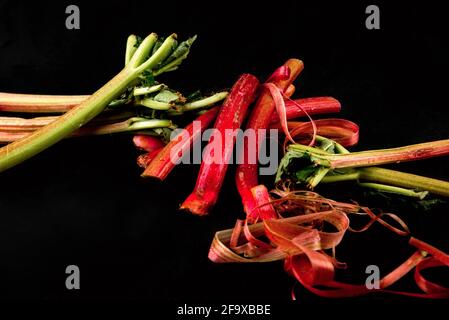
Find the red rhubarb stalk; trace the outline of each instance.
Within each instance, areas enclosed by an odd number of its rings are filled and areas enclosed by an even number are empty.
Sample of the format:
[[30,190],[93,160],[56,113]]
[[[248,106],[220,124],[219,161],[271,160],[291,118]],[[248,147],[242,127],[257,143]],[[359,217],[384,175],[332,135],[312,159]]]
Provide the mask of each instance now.
[[[220,107],[216,107],[209,110],[195,119],[196,120],[184,128],[186,135],[180,134],[173,139],[150,161],[141,177],[151,177],[164,180],[174,167],[176,166],[176,162],[172,158],[172,154],[185,154],[198,139],[200,139],[202,133],[212,122],[216,117]],[[199,124],[197,127],[194,123]]]
[[249,223],[253,223],[260,219],[262,220],[269,219],[277,219],[277,214],[271,202],[268,190],[264,185],[259,185],[254,187],[250,191],[254,200],[256,206],[253,211],[254,212],[249,213],[247,219]]
[[161,149],[165,145],[163,141],[160,138],[148,135],[138,134],[133,137],[133,142],[136,147],[145,151],[149,153],[157,149]]
[[162,147],[160,148],[158,148],[146,153],[139,155],[137,159],[137,163],[139,167],[146,169],[151,162],[163,149]]
[[313,162],[333,169],[338,168],[361,167],[372,166],[409,161],[413,161],[446,155],[449,155],[449,139],[423,143],[403,147],[356,152],[348,154],[339,154],[319,155],[315,153],[317,149],[297,144],[290,145],[289,148],[299,151],[299,150],[304,151],[307,153],[313,153],[314,158]]
[[[245,142],[242,152],[244,163],[238,165],[235,178],[237,188],[241,196],[245,212],[249,214],[254,211],[255,203],[251,191],[252,188],[258,185],[258,175],[257,171],[258,167],[257,163],[251,164],[247,161],[249,148]],[[272,115],[275,109],[275,104],[271,95],[267,90],[263,90],[248,120],[247,129],[253,130],[257,133],[259,129],[268,129]],[[282,66],[289,69],[289,74],[282,79],[274,76],[279,69],[268,79],[275,85],[282,91],[287,89],[303,69],[303,65],[302,61],[295,59],[290,59]],[[250,148],[259,154],[260,144],[266,137],[257,135],[255,148]]]
[[[339,101],[334,98],[330,97],[315,97],[311,98],[305,98],[292,100],[296,103],[286,100],[285,103],[286,111],[286,115],[287,119],[292,119],[306,116],[305,111],[310,115],[318,114],[337,113],[341,111],[341,105]],[[271,123],[279,123],[279,117],[277,113],[273,112],[271,116]],[[299,104],[304,110],[300,109],[296,104]]]
[[[204,215],[208,213],[211,208],[216,202],[222,185],[229,161],[233,152],[236,137],[234,134],[232,139],[227,138],[222,141],[221,146],[220,161],[213,161],[218,156],[213,154],[212,147],[209,152],[205,152],[194,191],[191,194],[182,204],[181,209],[185,209],[197,215]],[[246,115],[249,105],[254,101],[259,82],[255,77],[249,74],[243,74],[235,84],[221,109],[214,126],[217,132],[217,135],[223,138],[227,135],[225,131],[239,129]],[[208,145],[212,145],[214,137],[212,138]]]
[[290,98],[294,93],[296,91],[296,87],[292,84],[285,90],[284,94],[285,96]]

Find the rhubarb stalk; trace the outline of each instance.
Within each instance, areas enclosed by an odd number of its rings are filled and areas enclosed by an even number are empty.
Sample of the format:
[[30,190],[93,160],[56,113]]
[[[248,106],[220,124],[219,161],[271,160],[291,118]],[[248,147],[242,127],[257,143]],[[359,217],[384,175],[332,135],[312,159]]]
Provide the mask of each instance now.
[[165,144],[160,138],[147,135],[138,134],[133,137],[133,142],[136,147],[147,152],[151,152],[157,149],[164,148]]
[[87,95],[74,95],[70,96],[62,95],[45,95],[23,94],[4,93],[0,92],[0,112],[41,113],[64,113],[86,101],[90,97]]
[[[415,196],[420,197],[426,196],[422,192],[428,192],[449,198],[449,182],[445,181],[402,172],[394,170],[376,167],[367,167],[365,168],[357,168],[348,173],[342,174],[329,175],[323,178],[321,182],[324,183],[329,183],[345,181],[370,181],[382,184],[392,185],[398,187],[412,189],[411,191],[415,192]],[[417,192],[412,190],[421,190],[421,192]],[[403,192],[394,192],[397,193],[403,194]]]
[[[255,146],[248,146],[246,142],[242,147],[243,163],[238,165],[235,177],[237,188],[241,197],[245,212],[249,215],[255,210],[256,204],[250,189],[258,185],[257,163],[250,164],[248,160],[248,153],[250,149],[255,152],[258,157],[261,144],[265,138],[264,132],[269,126],[272,115],[275,109],[275,103],[271,95],[268,90],[264,90],[257,101],[250,115],[247,125],[247,130],[254,130],[257,136]],[[288,71],[283,78],[276,74],[279,69],[268,79],[282,91],[287,89],[301,72],[304,66],[302,61],[295,59],[290,59],[282,66]]]
[[[191,148],[192,144],[200,139],[202,133],[212,122],[216,118],[219,108],[215,107],[201,115],[193,122],[184,129],[186,134],[180,134],[170,141],[164,148],[148,161],[146,163],[146,169],[142,175],[142,177],[150,177],[164,180],[176,165],[174,159],[172,159],[172,155],[183,155]],[[195,121],[198,126],[194,125]]]
[[[169,57],[176,45],[176,35],[174,34],[168,37],[156,51],[149,58],[148,56],[157,42],[157,35],[152,33],[143,40],[135,51],[129,62],[124,69],[105,85],[86,100],[63,115],[51,123],[20,140],[12,143],[0,149],[0,172],[12,167],[24,161],[51,146],[78,129],[101,112],[111,101],[119,96],[126,89],[145,71],[154,71],[159,64]],[[134,36],[130,36],[129,42],[136,44],[138,39]]]
[[[229,138],[224,130],[230,130],[234,131],[240,127],[246,115],[249,105],[253,102],[259,82],[255,77],[249,74],[243,74],[234,85],[231,91],[219,113],[214,127],[219,134],[210,140],[218,138],[224,139],[221,143],[221,150],[210,150],[206,152],[201,165],[194,191],[191,194],[182,204],[181,209],[185,209],[197,215],[204,215],[208,213],[212,206],[216,203],[224,178],[230,158],[232,154],[236,137]],[[218,157],[220,161],[213,161]],[[212,154],[213,152],[221,154]]]
[[[287,119],[292,119],[306,116],[305,111],[310,115],[318,114],[337,113],[341,111],[341,105],[339,101],[334,98],[330,97],[314,97],[310,98],[306,98],[296,99],[292,101],[286,100],[285,103],[286,111],[286,115]],[[279,122],[279,117],[277,112],[272,112],[270,123],[274,124]],[[299,104],[302,108],[298,108]]]
[[316,151],[319,149],[298,144],[292,144],[287,148],[291,151],[309,155],[313,163],[334,169],[339,168],[344,168],[370,166],[380,165],[425,159],[449,154],[449,139],[442,140],[418,144],[402,147],[387,149],[357,152],[346,154],[326,154]]
[[[294,174],[294,179],[300,182],[307,182],[310,186],[310,180],[314,178],[318,170],[325,170],[326,174],[315,181],[314,186],[319,182],[327,183],[343,181],[365,181],[374,182],[362,186],[373,188],[380,191],[397,193],[408,196],[424,197],[426,192],[449,197],[449,182],[439,180],[371,166],[417,160],[449,154],[449,140],[442,140],[397,148],[349,153],[342,147],[344,152],[333,154],[321,149],[297,144],[290,145],[287,153],[281,161],[278,169],[277,180],[289,172],[290,163],[295,159],[303,159],[311,162],[310,166],[305,166],[299,171]],[[393,186],[399,188],[392,188],[388,186]],[[413,189],[407,190],[401,188]]]

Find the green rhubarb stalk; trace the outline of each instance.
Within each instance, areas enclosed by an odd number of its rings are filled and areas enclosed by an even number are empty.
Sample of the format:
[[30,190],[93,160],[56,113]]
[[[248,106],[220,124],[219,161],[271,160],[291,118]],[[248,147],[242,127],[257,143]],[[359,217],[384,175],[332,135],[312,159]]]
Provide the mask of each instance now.
[[[284,174],[288,173],[290,164],[295,159],[302,159],[312,162],[294,174],[294,178],[298,181],[307,183],[308,187],[312,188],[321,183],[330,183],[346,181],[356,181],[360,186],[375,189],[382,192],[389,192],[422,199],[426,196],[428,192],[442,196],[449,197],[449,182],[392,170],[375,167],[373,165],[386,163],[417,160],[447,154],[449,139],[398,148],[351,153],[338,143],[329,139],[317,136],[317,141],[328,148],[326,149],[306,146],[298,144],[290,145],[287,153],[280,163],[276,179],[278,181]],[[338,152],[337,154],[328,151]],[[370,182],[360,182],[361,180]]]
[[[376,190],[380,192],[399,194],[404,196],[418,198],[422,200],[426,197],[429,192],[424,190],[420,192],[413,190],[400,187],[376,183],[372,183],[359,182],[360,172],[342,173],[335,174],[330,168],[322,167],[320,165],[310,177],[306,179],[308,188],[313,189],[321,182],[325,183],[342,181],[355,180],[359,186]],[[321,142],[325,147],[326,145],[338,154],[349,154],[350,152],[340,144],[332,140],[323,137],[317,136],[316,140]],[[327,150],[322,147],[321,149]]]
[[[0,111],[9,112],[34,113],[63,113],[82,103],[88,99],[89,95],[46,95],[6,93],[0,92]],[[160,62],[149,76],[153,78],[164,72],[176,70],[179,64],[188,56],[190,48],[196,37],[196,35],[177,45],[176,40],[173,44],[175,48],[165,60]],[[138,44],[137,37],[131,35],[127,40],[125,58],[125,66],[130,62],[134,54],[137,50]],[[137,88],[137,90],[133,90],[133,94],[137,96],[155,92],[164,88],[164,85],[153,85],[155,86]],[[128,99],[118,99],[110,102],[109,107],[115,107],[127,103]],[[163,42],[159,40],[153,46],[151,52],[155,53],[159,49]],[[146,78],[141,75],[140,78]]]
[[356,152],[345,154],[324,154],[316,148],[298,144],[289,145],[288,149],[299,154],[308,155],[313,163],[327,167],[332,169],[370,166],[418,160],[449,154],[449,139],[417,144],[403,147],[377,150]]
[[196,110],[208,107],[213,105],[220,101],[224,100],[228,95],[228,92],[224,91],[225,92],[219,92],[212,95],[203,99],[187,103],[180,107],[182,112]]
[[130,62],[133,56],[137,49],[137,37],[133,36],[129,36],[131,37],[128,37],[126,45],[125,58],[125,66]]
[[[139,132],[159,128],[175,128],[170,120],[162,119],[150,119],[138,117],[133,117],[119,122],[104,124],[94,124],[94,121],[85,126],[84,126],[70,134],[69,137],[76,137],[90,135],[100,135],[130,132]],[[29,135],[38,128],[48,124],[54,120],[54,117],[48,117],[49,119],[42,118],[32,126],[22,127],[24,129],[0,130],[0,144],[8,143],[22,139]]]
[[[369,167],[365,168],[356,168],[347,173],[328,175],[321,180],[321,183],[331,183],[349,181],[371,181],[377,184],[385,184],[397,187],[415,190],[417,193],[422,192],[428,192],[442,196],[449,197],[449,182],[417,175],[393,170],[376,167]],[[364,187],[371,187],[375,185],[365,184]],[[402,194],[409,192],[400,192]]]
[[214,105],[218,102],[224,100],[227,96],[229,92],[220,92],[214,94],[210,96],[193,102],[189,102],[184,104],[180,104],[175,101],[171,102],[166,102],[158,101],[153,98],[145,98],[140,100],[136,100],[135,104],[157,110],[169,111],[168,115],[179,115],[185,112],[193,111],[210,107]]
[[449,182],[417,175],[397,171],[388,169],[373,167],[370,167],[357,169],[359,172],[359,177],[361,180],[374,181],[379,183],[388,184],[400,187],[424,191],[428,191],[428,192],[446,197],[449,197]]
[[[47,95],[25,94],[4,93],[0,91],[0,111],[9,112],[38,113],[63,113],[68,111],[74,107],[81,104],[90,97],[87,95]],[[125,58],[125,66],[127,65],[137,49],[136,44],[138,39],[134,36],[130,36],[127,40]]]
[[152,109],[156,110],[160,110],[165,111],[170,109],[171,107],[172,109],[172,104],[164,102],[157,101],[151,98],[146,98],[135,103],[138,105],[139,105]]
[[156,85],[148,87],[135,87],[133,91],[133,95],[136,96],[144,95],[156,92],[166,88],[167,87],[163,84],[160,84]]
[[[8,117],[0,117],[0,132],[31,132],[44,126],[56,120],[59,116],[44,116],[42,117],[30,118]],[[124,112],[112,113],[104,113],[94,118],[88,125],[94,124],[98,125],[101,124],[114,123],[125,120],[131,118],[135,116],[135,112],[122,111]]]
[[38,130],[23,139],[14,142],[4,147],[0,148],[0,172],[12,167],[26,160],[51,146],[78,129],[101,112],[110,102],[116,98],[123,92],[146,70],[151,71],[168,57],[169,57],[176,42],[176,35],[174,34],[166,39],[156,52],[149,57],[148,56],[157,41],[157,35],[153,32],[143,40],[137,48],[127,64],[121,72],[86,100],[63,115],[53,122]]
[[134,117],[124,121],[112,124],[103,125],[97,126],[86,126],[74,132],[72,136],[98,135],[118,133],[131,132],[137,132],[151,129],[160,128],[168,128],[174,126],[170,120],[162,119],[149,119],[138,117]]
[[394,186],[376,183],[365,183],[359,182],[358,185],[362,187],[373,189],[381,192],[390,193],[416,198],[422,200],[426,197],[429,192],[427,191],[417,191]]

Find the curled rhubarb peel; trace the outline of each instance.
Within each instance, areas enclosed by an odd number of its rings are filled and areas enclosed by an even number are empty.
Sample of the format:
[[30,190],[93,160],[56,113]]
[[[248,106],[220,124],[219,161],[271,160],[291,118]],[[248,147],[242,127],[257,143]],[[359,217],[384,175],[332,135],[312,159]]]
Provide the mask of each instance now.
[[[332,118],[328,119],[313,120],[316,126],[316,134],[323,137],[333,140],[344,147],[348,147],[356,145],[359,140],[359,126],[353,122],[345,119]],[[310,122],[306,122],[288,121],[288,128],[292,137],[296,143],[307,144],[310,142],[311,137],[314,133],[313,126]],[[273,128],[280,128],[280,124],[276,123],[270,127]],[[288,142],[287,138],[284,143],[284,147],[287,147]]]
[[[303,98],[291,100],[285,99],[285,110],[286,116],[288,120],[306,116],[303,110],[307,112],[309,115],[324,114],[333,113],[337,113],[341,111],[341,106],[340,102],[336,99],[332,97],[313,97],[311,98]],[[279,115],[275,111],[271,117],[270,123],[275,124],[279,122]],[[290,97],[286,91],[285,93],[285,97]],[[299,104],[303,108],[297,108]]]
[[295,142],[291,135],[288,127],[287,118],[287,111],[285,103],[284,98],[299,109],[305,116],[309,118],[311,125],[313,129],[313,135],[311,140],[309,144],[310,146],[314,144],[317,130],[316,125],[314,121],[306,110],[302,105],[293,100],[288,97],[272,83],[265,83],[264,87],[268,89],[274,101],[279,119],[280,124],[286,137],[291,143],[295,143]]
[[[396,268],[384,276],[377,284],[377,288],[370,289],[364,284],[350,284],[335,280],[335,269],[341,267],[340,263],[326,253],[326,249],[333,249],[339,245],[347,231],[365,232],[374,222],[378,222],[400,236],[409,236],[409,230],[403,221],[395,215],[388,214],[400,227],[395,227],[383,220],[384,215],[375,215],[370,209],[354,204],[338,202],[320,197],[315,193],[307,191],[290,192],[276,189],[273,193],[281,198],[272,198],[269,203],[276,208],[277,217],[266,219],[259,223],[252,224],[240,220],[234,229],[217,232],[210,248],[209,259],[218,263],[238,262],[243,263],[257,263],[284,260],[284,268],[290,274],[306,289],[319,296],[329,298],[338,298],[359,296],[377,292],[383,292],[419,298],[449,298],[449,289],[428,280],[422,274],[423,270],[436,267],[449,266],[449,255],[422,241],[411,237],[408,243],[418,250]],[[395,291],[388,288],[414,269],[414,281],[423,292],[413,292]],[[356,231],[349,226],[349,217],[355,214],[367,215],[369,224]],[[331,224],[338,231],[332,232],[325,232],[320,229],[324,222]],[[270,242],[259,240],[263,236],[269,239]],[[291,296],[296,299],[295,290]],[[281,216],[294,214],[286,218]]]

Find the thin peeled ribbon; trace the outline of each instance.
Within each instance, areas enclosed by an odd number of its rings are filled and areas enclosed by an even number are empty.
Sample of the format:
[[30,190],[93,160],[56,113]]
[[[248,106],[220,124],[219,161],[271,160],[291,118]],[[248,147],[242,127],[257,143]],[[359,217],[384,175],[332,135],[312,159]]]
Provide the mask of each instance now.
[[[334,298],[352,297],[378,292],[384,292],[420,298],[449,298],[449,289],[425,279],[422,274],[423,270],[436,267],[449,266],[449,255],[422,241],[411,237],[409,243],[417,249],[408,259],[381,279],[378,284],[379,289],[368,289],[365,284],[349,284],[335,280],[335,269],[341,267],[341,263],[327,254],[325,250],[333,250],[342,240],[347,231],[365,231],[375,222],[402,236],[409,236],[409,231],[405,223],[398,217],[392,214],[384,213],[376,215],[368,208],[353,204],[326,199],[311,191],[287,191],[278,189],[271,192],[273,196],[269,204],[276,210],[277,218],[266,219],[259,223],[249,224],[247,220],[240,220],[237,228],[217,232],[212,243],[208,259],[218,263],[238,262],[242,263],[265,262],[284,260],[285,270],[295,278],[304,288],[321,297]],[[416,292],[393,291],[388,288],[414,269],[415,283],[424,293]],[[349,215],[366,215],[370,220],[367,225],[358,230],[351,228],[349,224]],[[321,229],[325,223],[332,225],[336,232],[325,232]],[[400,229],[391,225],[381,218],[388,216],[399,225]],[[294,289],[292,297],[296,299]],[[283,217],[289,214],[294,216]]]
[[289,121],[288,126],[291,131],[290,133],[297,143],[306,143],[306,139],[312,134],[316,133],[321,136],[331,139],[345,147],[355,146],[359,140],[359,126],[353,122],[345,119],[333,118],[325,119],[314,120],[316,128],[316,132],[314,132],[313,125],[309,122],[299,122]]
[[[319,296],[329,298],[339,298],[359,296],[369,294],[375,292],[381,292],[418,298],[435,299],[449,299],[449,289],[434,283],[424,278],[421,273],[425,269],[436,267],[449,267],[448,255],[420,240],[411,237],[409,242],[411,245],[417,247],[417,251],[404,262],[381,279],[378,284],[378,289],[370,289],[365,285],[354,285],[341,282],[335,280],[335,272],[334,267],[327,257],[320,253],[309,249],[305,247],[301,247],[305,255],[290,256],[285,261],[285,270],[292,275],[309,291]],[[398,281],[414,269],[414,278],[416,285],[425,293],[398,291],[386,289]],[[432,257],[425,257],[430,253]],[[421,249],[427,248],[430,252]],[[429,250],[430,246],[434,250]]]
[[[322,119],[314,120],[317,130],[317,135],[333,140],[343,146],[348,147],[356,145],[359,140],[359,126],[353,122],[345,119],[335,118],[328,119]],[[313,133],[313,128],[310,122],[288,121],[287,124],[291,135],[296,143],[306,144],[310,141],[310,137]],[[278,129],[282,129],[280,122],[271,125],[271,128]],[[285,139],[284,144],[284,149],[290,140]]]
[[[327,210],[323,211],[283,218],[280,214],[282,210],[276,210],[276,217],[271,216],[267,219],[262,220],[262,222],[251,224],[247,220],[243,221],[239,220],[235,228],[217,232],[212,243],[209,253],[209,257],[212,261],[221,263],[228,262],[264,262],[280,260],[287,258],[289,254],[301,252],[285,250],[281,248],[295,249],[293,242],[304,241],[303,245],[316,250],[332,249],[339,244],[349,227],[349,220],[346,214],[337,207],[327,206]],[[310,238],[302,238],[304,233],[310,232],[310,224],[315,224],[319,225],[325,222],[333,226],[337,231],[333,232],[325,232],[318,229],[319,242],[310,242]],[[264,204],[269,208],[277,207],[282,204],[283,199],[277,199]],[[326,201],[319,197],[310,199],[317,207],[321,207],[321,202]],[[268,243],[259,239],[263,235],[272,241]],[[257,249],[261,252],[259,256],[254,256],[250,253]],[[311,193],[315,197],[315,193]]]
[[280,123],[286,137],[293,143],[295,142],[290,133],[288,128],[286,108],[284,99],[289,101],[296,106],[302,110],[302,111],[309,119],[313,129],[313,135],[309,145],[312,146],[314,143],[317,130],[316,126],[313,120],[306,110],[299,104],[285,95],[283,93],[277,86],[272,83],[266,83],[262,85],[269,90],[275,104],[277,113],[278,114]]

